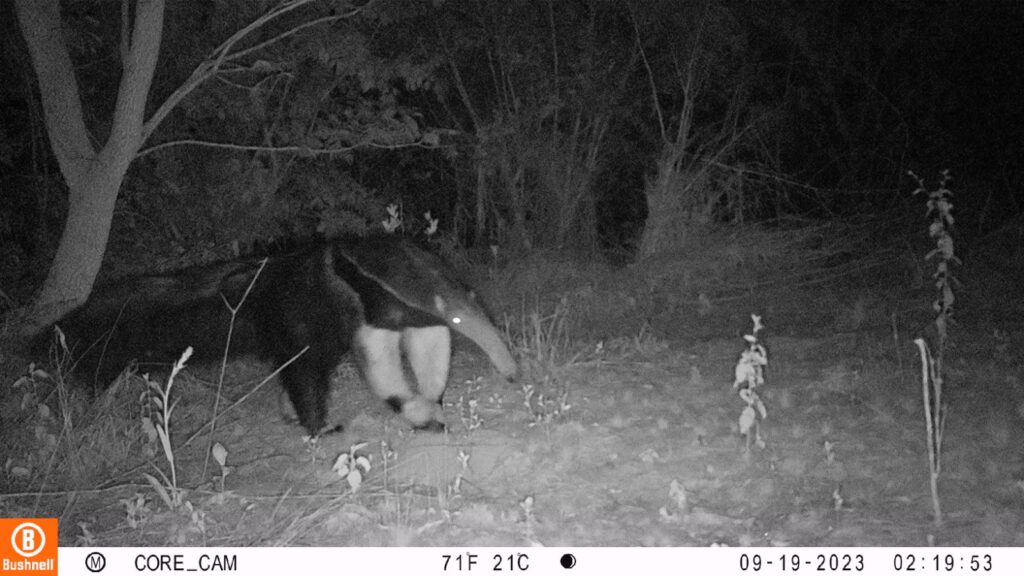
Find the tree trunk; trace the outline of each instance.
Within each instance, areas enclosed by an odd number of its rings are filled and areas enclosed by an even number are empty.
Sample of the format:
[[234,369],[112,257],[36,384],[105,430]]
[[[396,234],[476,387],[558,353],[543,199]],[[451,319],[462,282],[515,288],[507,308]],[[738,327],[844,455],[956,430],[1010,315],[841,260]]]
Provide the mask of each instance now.
[[98,273],[108,238],[118,191],[129,166],[143,142],[143,114],[158,56],[163,26],[164,0],[138,0],[134,9],[135,21],[122,64],[123,70],[109,136],[101,151],[94,148],[84,122],[77,83],[64,39],[58,0],[16,0],[16,13],[36,72],[50,144],[69,189],[68,218],[59,243],[56,256],[23,330],[27,335],[36,332],[87,298]]
[[640,259],[648,258],[663,251],[683,249],[687,241],[687,233],[691,224],[687,216],[687,197],[693,184],[686,180],[681,166],[683,151],[682,147],[667,143],[657,163],[657,169],[653,179],[645,182],[645,194],[648,210],[648,216],[642,233],[639,250]]
[[68,214],[55,257],[51,265],[41,291],[37,297],[32,321],[35,326],[30,332],[46,326],[86,299],[90,292],[100,267],[108,238],[118,191],[126,170],[119,166],[100,162],[91,170],[85,181],[69,188]]

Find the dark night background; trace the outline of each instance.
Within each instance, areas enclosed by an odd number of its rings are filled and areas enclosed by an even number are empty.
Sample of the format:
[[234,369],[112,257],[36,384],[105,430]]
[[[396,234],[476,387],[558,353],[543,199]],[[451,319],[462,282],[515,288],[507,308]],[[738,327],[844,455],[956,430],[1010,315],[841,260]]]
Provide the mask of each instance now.
[[[0,516],[60,516],[64,545],[535,545],[698,546],[1024,546],[1024,290],[1024,2],[1007,0],[168,0],[150,89],[124,90],[141,37],[129,42],[122,22],[153,22],[153,0],[0,0]],[[294,299],[310,306],[269,322],[308,336],[308,323],[294,318],[346,293],[353,303],[332,316],[360,335],[370,320],[326,252],[281,252],[324,239],[378,234],[397,217],[398,234],[441,255],[483,301],[475,319],[519,375],[508,382],[457,332],[443,401],[428,400],[447,433],[414,432],[358,381],[372,361],[353,353],[318,388],[345,431],[308,444],[284,413],[268,367],[237,360],[210,367],[195,359],[175,383],[174,441],[156,442],[153,393],[171,390],[166,374],[145,375],[136,362],[96,397],[64,383],[76,351],[53,344],[48,359],[7,344],[61,316],[45,306],[76,305],[89,295],[136,292],[142,337],[224,326],[176,312],[219,309],[230,266],[270,253],[303,263],[272,279],[313,277]],[[39,66],[40,39],[62,39],[76,83],[74,98],[58,99],[71,80]],[[770,360],[762,388],[742,380],[740,356],[764,342]],[[362,491],[330,464],[358,452],[373,462]],[[924,424],[932,413],[946,437],[940,478]],[[928,201],[948,192],[955,221],[946,237]],[[441,290],[476,302],[455,282],[415,300],[435,320]],[[227,451],[228,467],[210,463],[215,440]],[[46,111],[75,109],[80,101],[82,123]],[[385,279],[359,280],[400,298]],[[302,284],[268,281],[267,295]],[[386,332],[399,365],[399,331]],[[117,113],[117,102],[135,102],[135,115]],[[87,213],[82,198],[110,201]],[[272,14],[235,43],[228,39]],[[249,337],[276,337],[261,325]]]
[[[372,231],[390,203],[400,204],[412,229],[426,210],[440,219],[440,234],[457,246],[480,247],[497,242],[512,253],[530,247],[626,257],[663,251],[654,240],[664,227],[688,228],[799,217],[826,220],[890,214],[910,203],[908,168],[931,181],[945,168],[954,175],[960,233],[973,239],[1020,217],[1021,98],[1024,93],[1021,3],[996,1],[776,2],[632,2],[595,0],[546,2],[384,2],[364,16],[310,29],[239,62],[195,91],[178,106],[142,149],[180,140],[266,147],[262,152],[193,145],[170,146],[136,158],[121,189],[103,274],[117,275],[214,259],[283,239]],[[41,281],[60,234],[67,192],[49,149],[34,74],[9,1],[3,3],[0,99],[0,258],[6,305],[24,303]],[[117,47],[119,3],[64,2],[64,23],[89,128],[100,143],[105,137],[120,75]],[[162,101],[220,41],[255,16],[251,2],[192,2],[170,4],[149,108]],[[686,207],[654,204],[660,160],[673,156]],[[651,206],[671,212],[664,221],[646,218]],[[325,3],[296,18],[322,15],[335,8]],[[668,234],[671,249],[686,249],[687,241]]]

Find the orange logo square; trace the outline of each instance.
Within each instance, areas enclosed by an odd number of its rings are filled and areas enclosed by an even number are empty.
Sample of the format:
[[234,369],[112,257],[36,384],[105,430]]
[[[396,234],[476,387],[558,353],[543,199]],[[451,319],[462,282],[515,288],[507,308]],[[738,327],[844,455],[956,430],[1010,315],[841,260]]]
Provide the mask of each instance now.
[[0,574],[15,576],[57,576],[58,539],[58,520],[54,518],[31,519],[25,518],[14,519],[0,518]]

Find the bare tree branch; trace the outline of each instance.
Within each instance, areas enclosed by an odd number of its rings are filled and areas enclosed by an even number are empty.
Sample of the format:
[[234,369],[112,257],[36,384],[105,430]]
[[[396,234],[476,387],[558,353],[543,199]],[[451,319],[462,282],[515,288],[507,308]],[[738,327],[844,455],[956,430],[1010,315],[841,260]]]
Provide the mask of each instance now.
[[189,145],[252,152],[294,153],[311,156],[321,156],[348,152],[365,147],[392,150],[416,147],[428,149],[436,149],[441,147],[429,143],[423,139],[412,142],[399,144],[383,144],[368,140],[359,142],[350,146],[325,149],[319,149],[302,146],[272,146],[244,145],[229,143],[222,143],[191,139],[186,139],[162,143],[158,145],[141,150],[136,156],[139,157],[153,153],[162,149],[178,146]]
[[366,4],[348,12],[304,22],[274,37],[249,48],[229,55],[230,50],[240,41],[254,31],[290,12],[314,2],[316,0],[286,0],[231,36],[217,47],[208,58],[198,65],[186,81],[165,100],[146,123],[143,129],[142,137],[144,142],[150,136],[171,111],[188,95],[200,85],[217,73],[225,62],[236,60],[312,26],[349,18],[363,11],[377,1],[372,0]]
[[667,129],[660,104],[658,100],[658,94],[653,71],[648,60],[643,44],[636,15],[633,10],[629,10],[633,26],[636,39],[636,43],[641,60],[647,73],[647,76],[651,91],[653,107],[658,118],[658,125],[661,137],[663,142],[668,143]]

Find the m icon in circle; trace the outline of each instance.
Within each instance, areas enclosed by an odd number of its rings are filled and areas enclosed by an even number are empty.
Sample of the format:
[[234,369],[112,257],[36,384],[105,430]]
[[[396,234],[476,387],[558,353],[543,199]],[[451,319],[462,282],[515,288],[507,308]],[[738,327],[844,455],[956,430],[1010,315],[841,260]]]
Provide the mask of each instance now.
[[97,573],[103,571],[106,565],[106,558],[101,552],[92,552],[85,557],[85,566],[87,570],[93,573]]

